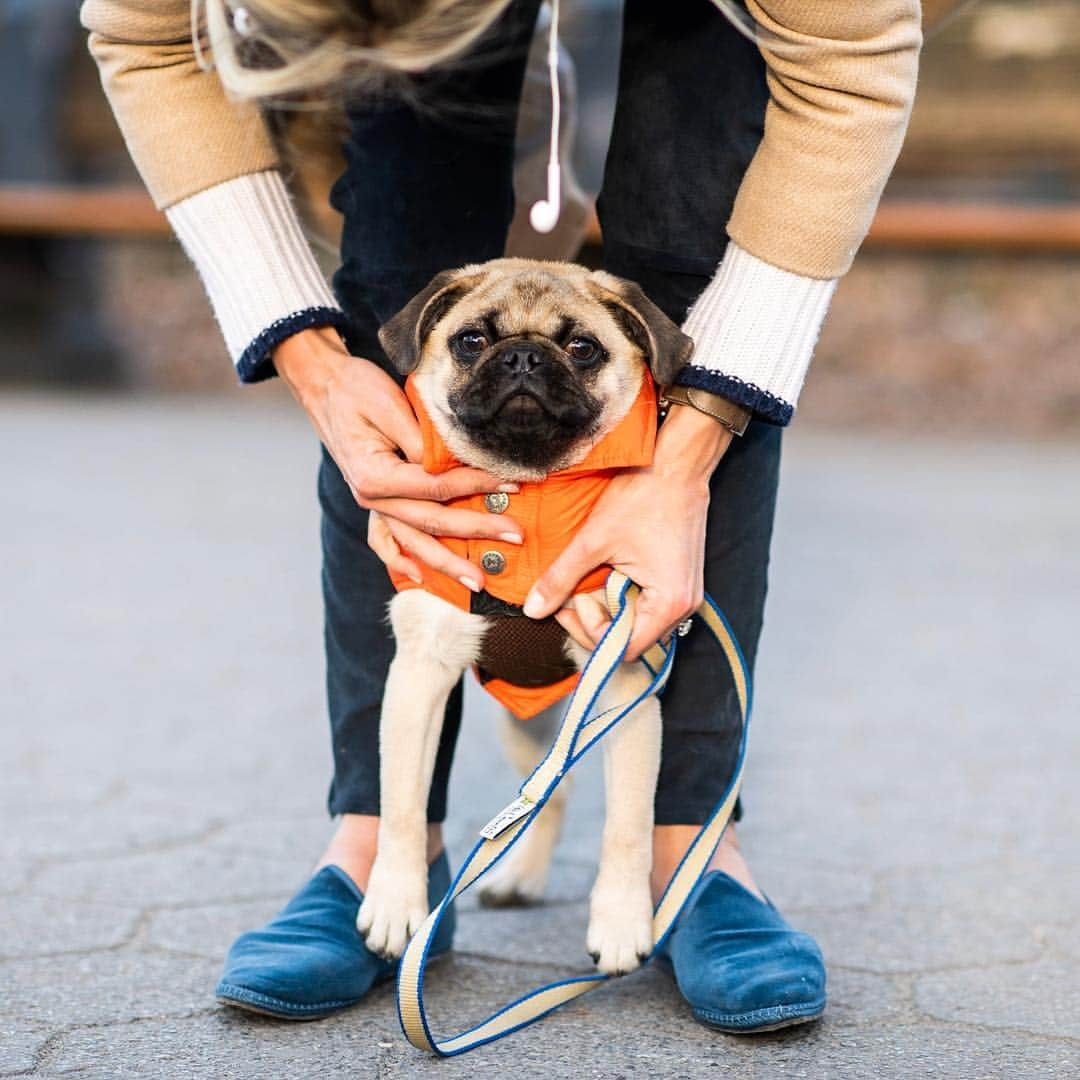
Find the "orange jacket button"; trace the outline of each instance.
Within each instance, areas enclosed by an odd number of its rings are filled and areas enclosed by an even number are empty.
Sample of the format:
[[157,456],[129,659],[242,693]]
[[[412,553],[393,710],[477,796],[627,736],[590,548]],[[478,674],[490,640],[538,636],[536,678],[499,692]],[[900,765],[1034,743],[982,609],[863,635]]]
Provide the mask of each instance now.
[[496,514],[501,514],[505,512],[509,505],[509,495],[503,492],[495,492],[484,495],[484,505],[489,512]]
[[499,574],[505,569],[506,563],[505,557],[498,551],[491,550],[483,553],[480,559],[480,565],[485,572],[495,575]]

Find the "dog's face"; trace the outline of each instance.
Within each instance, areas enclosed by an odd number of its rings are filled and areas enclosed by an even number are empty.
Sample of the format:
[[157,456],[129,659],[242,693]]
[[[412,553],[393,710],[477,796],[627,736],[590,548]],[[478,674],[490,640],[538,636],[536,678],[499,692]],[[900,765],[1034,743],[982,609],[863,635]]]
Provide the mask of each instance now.
[[640,389],[643,366],[650,366],[657,383],[668,384],[688,360],[694,344],[632,283],[572,264],[501,259],[440,274],[380,331],[380,341],[393,363],[404,373],[413,373],[416,388],[441,436],[458,459],[509,479],[536,479],[581,460],[593,445],[624,418]]

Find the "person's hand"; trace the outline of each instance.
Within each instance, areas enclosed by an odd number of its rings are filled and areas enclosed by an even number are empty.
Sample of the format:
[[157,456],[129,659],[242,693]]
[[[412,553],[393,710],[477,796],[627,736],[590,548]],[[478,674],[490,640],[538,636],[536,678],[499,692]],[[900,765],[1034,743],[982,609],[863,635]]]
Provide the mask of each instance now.
[[443,501],[482,492],[519,490],[482,470],[462,467],[437,475],[428,474],[421,466],[423,447],[419,425],[406,397],[393,380],[375,364],[350,355],[333,329],[306,330],[285,340],[273,353],[275,367],[308,415],[359,505],[376,512],[369,530],[369,544],[386,564],[416,580],[420,570],[409,554],[478,591],[486,581],[480,568],[449,551],[434,536],[499,538],[507,542],[521,542],[521,527],[510,518],[444,506]]
[[598,566],[612,565],[640,586],[634,628],[625,658],[633,661],[695,611],[703,599],[705,530],[709,499],[709,477],[733,437],[717,421],[690,408],[676,406],[659,431],[654,463],[650,467],[630,470],[615,477],[597,503],[585,525],[534,586],[525,604],[526,615],[538,619],[553,613],[569,634],[587,648],[593,649],[611,620],[596,593],[570,598],[578,582]]
[[[385,517],[377,511],[370,510],[367,534],[368,545],[389,570],[407,577],[421,585],[423,577],[419,562],[456,577],[470,588],[475,590],[477,581],[482,583],[483,578],[473,565],[455,555],[431,535],[393,518]],[[465,572],[458,573],[463,567]]]

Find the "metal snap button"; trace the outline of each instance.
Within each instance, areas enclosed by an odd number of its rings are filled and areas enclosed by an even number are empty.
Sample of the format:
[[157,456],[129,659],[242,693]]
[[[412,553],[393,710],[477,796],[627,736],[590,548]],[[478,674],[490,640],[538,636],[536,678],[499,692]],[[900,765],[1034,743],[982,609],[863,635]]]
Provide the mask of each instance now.
[[484,503],[487,510],[494,514],[501,514],[505,512],[509,505],[509,497],[507,493],[501,492],[488,493],[484,497]]
[[483,553],[480,559],[480,564],[482,568],[486,573],[495,574],[499,574],[505,569],[506,563],[505,557],[498,551],[491,550]]

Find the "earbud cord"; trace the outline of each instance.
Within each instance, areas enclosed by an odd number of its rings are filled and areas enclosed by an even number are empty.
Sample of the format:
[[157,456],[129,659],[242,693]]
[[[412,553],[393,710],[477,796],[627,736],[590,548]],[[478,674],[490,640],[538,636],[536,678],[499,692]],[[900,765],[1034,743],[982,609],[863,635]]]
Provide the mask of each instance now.
[[550,0],[551,13],[550,18],[548,50],[548,63],[551,94],[551,123],[547,177],[547,198],[534,203],[530,213],[530,222],[537,232],[550,233],[558,223],[561,207],[561,170],[559,152],[561,101],[558,70],[559,54],[558,34],[560,0]]

